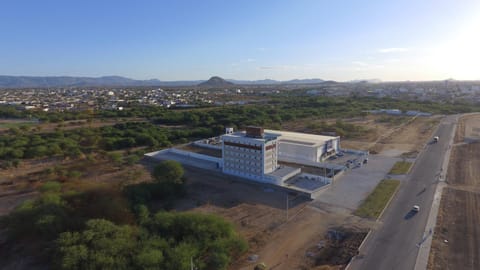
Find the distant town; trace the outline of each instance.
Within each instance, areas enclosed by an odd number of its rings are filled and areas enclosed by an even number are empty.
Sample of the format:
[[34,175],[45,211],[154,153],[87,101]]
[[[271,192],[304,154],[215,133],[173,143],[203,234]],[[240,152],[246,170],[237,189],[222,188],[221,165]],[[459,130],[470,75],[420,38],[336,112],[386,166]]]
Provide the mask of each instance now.
[[13,105],[25,110],[62,111],[79,111],[93,109],[122,110],[131,106],[142,105],[162,106],[166,108],[183,107],[241,105],[252,103],[261,103],[276,95],[283,94],[309,96],[344,97],[352,96],[363,97],[392,98],[406,100],[444,102],[463,102],[471,104],[480,103],[480,81],[460,81],[452,80],[421,82],[377,82],[365,81],[341,82],[314,80],[295,80],[283,83],[274,81],[263,81],[256,84],[251,83],[237,84],[213,76],[210,80],[193,85],[181,86],[130,86],[126,87],[112,86],[71,86],[13,88],[0,88],[0,104]]

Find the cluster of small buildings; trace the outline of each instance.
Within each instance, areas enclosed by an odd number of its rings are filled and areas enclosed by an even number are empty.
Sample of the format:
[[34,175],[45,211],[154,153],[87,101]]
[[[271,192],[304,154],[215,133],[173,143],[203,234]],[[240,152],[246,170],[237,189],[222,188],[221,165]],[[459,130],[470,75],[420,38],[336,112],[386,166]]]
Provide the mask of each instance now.
[[168,108],[173,107],[192,107],[205,104],[220,105],[245,104],[251,102],[247,99],[237,98],[244,95],[249,95],[252,93],[226,89],[215,91],[209,91],[202,89],[180,88],[165,90],[161,88],[154,89],[143,87],[136,88],[54,88],[44,89],[40,88],[36,89],[0,89],[0,104],[11,105],[27,110],[59,111],[96,109],[119,110],[134,105],[147,105],[160,106]]
[[392,82],[378,83],[358,82],[352,83],[324,82],[320,84],[292,85],[236,85],[229,88],[213,89],[208,89],[192,86],[163,88],[156,88],[148,86],[138,87],[70,87],[19,89],[0,89],[0,104],[8,104],[18,106],[26,110],[34,109],[48,111],[58,111],[96,109],[107,109],[118,110],[134,105],[149,105],[167,107],[190,107],[207,104],[216,106],[231,105],[242,105],[250,103],[269,101],[265,96],[278,94],[284,91],[303,90],[297,93],[318,96],[368,96],[380,98],[386,97],[416,100],[425,100],[449,102],[459,100],[470,102],[480,102],[480,81],[461,81],[447,80],[445,81],[419,82]]
[[347,83],[332,83],[323,85],[306,91],[306,94],[317,96],[351,96],[351,95],[383,98],[385,97],[409,100],[432,101],[449,102],[457,100],[480,103],[480,81],[466,81],[446,80],[444,81],[408,82],[385,82],[369,83],[365,82]]

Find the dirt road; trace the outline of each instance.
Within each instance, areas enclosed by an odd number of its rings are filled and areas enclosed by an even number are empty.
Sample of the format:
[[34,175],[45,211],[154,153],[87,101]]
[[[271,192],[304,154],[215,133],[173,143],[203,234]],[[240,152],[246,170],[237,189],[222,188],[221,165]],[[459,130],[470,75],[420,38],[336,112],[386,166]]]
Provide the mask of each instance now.
[[480,116],[470,116],[460,121],[455,140],[456,144],[453,149],[451,154],[447,178],[448,184],[443,193],[429,260],[428,269],[480,269],[480,142],[474,142],[480,138],[474,131],[480,130]]

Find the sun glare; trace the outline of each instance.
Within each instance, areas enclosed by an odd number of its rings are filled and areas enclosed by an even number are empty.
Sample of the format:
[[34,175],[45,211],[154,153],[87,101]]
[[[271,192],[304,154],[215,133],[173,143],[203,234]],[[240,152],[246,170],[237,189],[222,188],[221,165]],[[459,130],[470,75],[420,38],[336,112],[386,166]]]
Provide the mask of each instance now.
[[463,28],[458,30],[458,34],[450,39],[442,46],[438,47],[433,55],[432,63],[435,63],[435,68],[453,78],[458,79],[480,79],[480,18],[478,18],[470,22]]

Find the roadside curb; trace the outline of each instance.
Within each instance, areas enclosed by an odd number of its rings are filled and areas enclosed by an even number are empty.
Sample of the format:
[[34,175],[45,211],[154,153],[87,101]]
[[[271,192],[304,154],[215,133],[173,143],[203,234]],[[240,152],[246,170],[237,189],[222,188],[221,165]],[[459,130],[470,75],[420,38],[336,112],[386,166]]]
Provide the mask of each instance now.
[[[417,160],[417,158],[415,158],[411,163],[410,161],[411,165],[408,170],[404,175],[409,175]],[[424,150],[423,148],[422,151]]]
[[[357,251],[360,253],[361,250],[368,239],[372,233],[373,231],[373,229],[370,229],[365,237],[358,248]],[[347,270],[351,268],[352,262],[356,260],[358,255],[354,255],[344,269],[345,270]]]
[[[434,196],[430,209],[426,225],[424,229],[424,235],[428,235],[425,241],[425,244],[420,244],[420,246],[415,263],[414,270],[422,270],[427,269],[430,255],[431,246],[436,226],[437,219],[443,192],[443,190],[447,184],[446,185],[448,167],[452,148],[455,138],[458,122],[463,115],[458,115],[454,126],[452,130],[451,138],[441,167],[442,171],[439,177]],[[443,180],[441,179],[443,173],[444,175]]]
[[377,222],[382,218],[384,213],[389,206],[391,202],[396,196],[399,190],[401,185],[402,185],[402,181],[394,179],[387,179],[390,180],[394,180],[399,181],[399,185],[396,188],[394,192],[389,200],[386,204],[382,211],[379,215],[375,221],[376,222]]
[[[396,196],[401,185],[402,185],[402,181],[398,180],[395,180],[400,182],[398,186],[396,187],[395,192],[394,192],[389,200],[386,204],[382,211],[379,215],[375,221],[376,222],[378,222],[381,218],[386,210],[389,206],[391,202]],[[364,245],[367,241],[373,232],[374,230],[370,228],[367,234],[357,249],[357,250],[360,254],[361,249],[362,250]],[[356,255],[352,257],[350,261],[344,269],[344,270],[348,270],[351,266],[352,262],[356,260],[358,255]],[[396,179],[391,179],[394,180]]]
[[[424,153],[426,149],[429,144],[427,143],[423,145],[423,146],[420,150],[418,155],[416,156],[414,161],[408,172],[409,173],[417,164],[417,162]],[[437,133],[440,127],[441,123],[441,120],[435,129],[431,134],[432,135]],[[443,115],[442,119],[446,117],[446,115]]]
[[[413,160],[412,165],[409,169],[404,175],[405,177],[404,181],[400,181],[399,185],[396,189],[394,193],[376,220],[376,222],[383,218],[387,208],[389,207],[393,200],[398,195],[401,188],[402,188],[403,182],[412,180],[410,174],[413,169],[417,169],[419,165],[418,161],[424,156],[427,149],[428,149],[429,143],[425,143],[419,150],[418,154]],[[376,237],[373,236],[375,229],[370,229],[362,242],[358,248],[358,252],[365,248],[366,245],[368,245],[367,241],[371,240]],[[348,270],[357,266],[359,266],[360,260],[364,257],[357,255],[353,256],[349,263],[348,263],[344,269]],[[434,130],[432,131],[431,136],[435,135],[439,130],[442,125],[442,122],[448,117],[443,114],[441,120]],[[419,257],[419,253],[417,253],[417,257],[415,262],[415,270],[423,270],[427,267],[425,263],[425,268],[417,268],[418,264]],[[456,124],[453,128],[456,129]],[[396,179],[392,177],[391,179]],[[442,165],[446,163],[444,162]],[[428,263],[428,256],[427,261]]]

